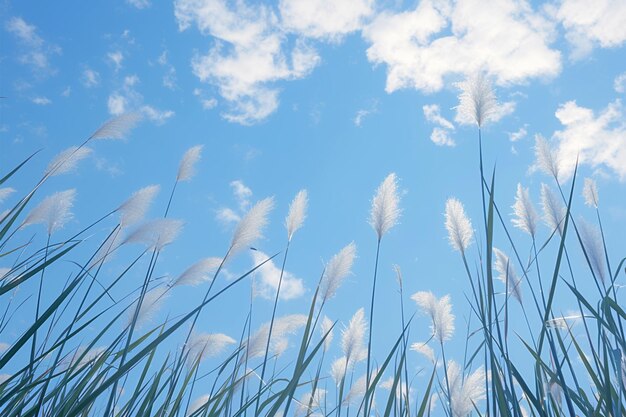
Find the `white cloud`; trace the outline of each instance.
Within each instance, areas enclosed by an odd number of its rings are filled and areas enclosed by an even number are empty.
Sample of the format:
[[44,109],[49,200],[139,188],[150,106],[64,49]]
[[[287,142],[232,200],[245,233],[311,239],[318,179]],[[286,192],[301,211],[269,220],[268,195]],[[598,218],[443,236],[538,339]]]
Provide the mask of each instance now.
[[72,89],[70,88],[72,87],[68,86],[62,91],[61,95],[64,97],[69,97],[71,94]]
[[177,0],[175,4],[175,14],[181,31],[195,24],[202,33],[215,37],[215,44],[206,55],[197,54],[192,61],[193,72],[200,80],[217,86],[220,94],[230,106],[230,110],[223,115],[227,120],[243,124],[250,124],[263,120],[278,108],[278,88],[272,84],[279,81],[303,78],[310,73],[320,60],[317,52],[301,39],[297,39],[289,50],[286,36],[279,26],[279,19],[270,7],[258,4],[248,5],[242,2],[235,3],[232,9],[222,0]]
[[615,91],[619,93],[623,93],[626,92],[626,72],[623,72],[616,77],[614,81],[614,87]]
[[368,108],[358,110],[353,121],[356,127],[361,127],[362,124],[364,119],[368,116],[377,112],[377,107],[378,103],[375,99]]
[[360,29],[365,19],[373,13],[374,0],[336,0],[332,1],[322,0],[280,0],[279,9],[283,25],[288,30],[312,38],[326,38],[332,40],[339,40],[342,36]]
[[126,88],[130,88],[133,87],[140,82],[139,77],[136,75],[132,75],[124,77],[124,85]]
[[[276,293],[280,279],[281,270],[270,260],[257,269],[254,277],[259,278],[255,282],[255,294],[269,300],[275,299]],[[300,297],[305,293],[302,279],[295,277],[292,273],[285,270],[283,274],[279,298],[281,300],[288,300]],[[269,256],[260,251],[251,251],[252,258],[255,266],[260,264],[269,258]]]
[[208,110],[212,109],[216,107],[218,103],[216,99],[215,98],[212,98],[208,99],[202,99],[201,102],[203,109]]
[[122,114],[126,112],[127,106],[127,99],[123,96],[116,92],[114,92],[109,96],[107,104],[109,113],[114,116]]
[[572,58],[579,59],[589,54],[595,45],[604,48],[620,47],[626,40],[626,3],[622,0],[602,0],[591,3],[586,0],[562,0],[557,8],[552,9],[553,16],[564,26],[566,32],[565,36],[573,47]]
[[253,194],[251,189],[244,184],[241,180],[235,180],[230,182],[230,186],[232,189],[233,194],[237,201],[241,211],[245,211],[250,204],[250,198]]
[[438,125],[438,127],[435,127],[431,133],[430,138],[432,142],[439,146],[448,146],[452,147],[457,145],[450,135],[451,131],[455,130],[455,125],[441,115],[440,108],[437,104],[432,104],[430,105],[424,105],[422,109],[426,120],[431,123]]
[[363,31],[363,36],[371,45],[367,51],[368,58],[373,64],[387,64],[386,92],[391,92],[404,88],[413,88],[428,92],[439,91],[449,78],[457,78],[483,70],[501,85],[523,83],[531,78],[553,76],[559,73],[561,67],[560,53],[549,46],[554,32],[553,23],[535,11],[525,2],[510,0],[490,1],[488,7],[480,0],[460,0],[456,2],[424,0],[413,10],[397,13],[383,11]]
[[153,121],[158,125],[165,123],[169,119],[175,115],[174,111],[170,110],[160,110],[148,105],[141,106],[141,112],[149,119]]
[[239,222],[241,218],[235,211],[229,208],[225,207],[219,209],[216,214],[216,219],[220,222],[226,225]]
[[32,99],[32,101],[33,103],[38,105],[45,106],[51,104],[52,102],[51,100],[44,96],[40,96]]
[[151,1],[149,0],[126,0],[128,4],[132,5],[133,6],[138,9],[142,9],[147,8],[151,6]]
[[626,180],[626,112],[622,103],[619,99],[610,103],[596,115],[592,109],[579,106],[575,101],[570,101],[560,105],[555,114],[557,118],[565,128],[553,133],[552,140],[556,145],[560,171],[565,179],[573,173],[575,161],[578,156],[579,163],[588,165],[595,169],[607,168],[617,175],[621,181]]
[[83,85],[88,88],[94,87],[100,84],[100,74],[96,71],[90,68],[86,68],[83,72],[81,80]]
[[523,126],[516,131],[514,132],[509,132],[508,135],[510,141],[512,142],[516,142],[526,137],[528,132],[527,133],[526,126]]
[[176,80],[177,82],[176,74],[176,70],[168,61],[168,51],[164,50],[158,58],[157,63],[158,61],[159,65],[166,68],[166,72],[162,78],[162,82],[163,86],[173,91],[176,87]]
[[49,61],[51,54],[58,54],[62,51],[58,46],[50,44],[38,35],[36,26],[30,24],[19,17],[13,17],[6,22],[5,29],[17,38],[22,47],[21,55],[19,57],[19,61],[23,64],[30,66],[36,73],[43,74],[51,72],[51,66]]
[[120,51],[115,51],[107,54],[108,59],[114,64],[115,70],[115,71],[119,71],[121,69],[124,56],[122,52]]

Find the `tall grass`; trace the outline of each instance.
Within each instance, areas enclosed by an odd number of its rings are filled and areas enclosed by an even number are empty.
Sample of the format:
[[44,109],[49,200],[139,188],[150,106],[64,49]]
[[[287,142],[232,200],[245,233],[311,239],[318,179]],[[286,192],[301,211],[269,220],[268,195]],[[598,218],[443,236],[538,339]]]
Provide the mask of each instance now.
[[[466,303],[456,300],[456,315],[449,295],[420,291],[409,297],[416,303],[407,310],[401,269],[396,265],[400,307],[394,336],[381,357],[374,357],[382,342],[374,336],[376,295],[382,237],[398,222],[400,210],[396,174],[390,174],[375,192],[369,221],[376,233],[376,257],[372,261],[372,294],[352,316],[332,320],[325,315],[345,277],[349,275],[356,256],[356,245],[350,242],[313,275],[319,276],[313,293],[298,311],[282,312],[280,302],[290,246],[299,244],[294,234],[304,224],[308,198],[304,189],[294,199],[285,220],[287,235],[284,247],[259,258],[251,269],[225,279],[226,267],[242,252],[250,249],[262,235],[275,200],[263,198],[243,216],[221,257],[204,257],[170,280],[163,279],[163,252],[174,251],[184,222],[169,217],[176,209],[175,191],[191,179],[203,148],[196,146],[184,154],[160,219],[143,220],[159,186],[144,187],[116,208],[103,208],[84,229],[67,232],[75,191],[70,190],[40,197],[41,191],[53,176],[70,173],[101,139],[123,137],[137,121],[136,115],[123,115],[106,123],[80,145],[61,152],[43,171],[42,177],[18,197],[13,187],[26,170],[34,170],[40,155],[31,155],[0,174],[0,200],[15,201],[0,217],[0,413],[4,416],[273,416],[277,415],[314,416],[470,416],[620,416],[626,413],[626,364],[625,311],[619,293],[626,258],[612,258],[602,223],[602,208],[597,186],[590,178],[584,181],[584,202],[595,210],[593,221],[580,220],[576,211],[582,201],[577,173],[567,181],[559,177],[558,157],[541,138],[537,145],[538,162],[551,177],[552,185],[542,185],[543,215],[547,228],[541,229],[530,188],[499,191],[495,171],[487,177],[483,157],[482,128],[497,107],[494,94],[484,77],[467,82],[460,103],[470,121],[477,125],[482,219],[476,231],[460,200],[453,197],[441,203],[451,248],[458,253],[458,270],[467,275]],[[250,302],[237,298],[237,291],[263,264],[281,260],[280,274],[269,317],[256,317]],[[203,332],[206,323],[219,324],[220,318],[206,312],[223,300],[249,306],[247,317],[231,334]],[[203,296],[198,304],[182,303],[183,312],[165,316],[156,310],[177,300],[180,287],[192,286]],[[430,317],[430,338],[416,342],[411,335],[429,333],[413,324],[415,313]],[[22,313],[33,317],[17,335],[9,331],[13,319]],[[465,331],[464,357],[448,346],[454,334]],[[572,310],[564,314],[555,308],[556,294],[572,301]],[[526,232],[530,239],[519,239],[513,228]],[[580,282],[591,281],[595,292]],[[43,222],[45,234],[34,228]],[[142,249],[125,249],[136,242]],[[116,268],[107,267],[115,255]]]

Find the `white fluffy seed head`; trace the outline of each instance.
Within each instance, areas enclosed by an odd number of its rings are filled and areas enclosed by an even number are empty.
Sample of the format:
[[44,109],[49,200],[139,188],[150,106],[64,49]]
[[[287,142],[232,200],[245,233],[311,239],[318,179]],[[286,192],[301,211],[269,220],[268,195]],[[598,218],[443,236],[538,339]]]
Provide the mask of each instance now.
[[448,234],[449,241],[452,247],[460,252],[464,253],[471,242],[473,237],[473,231],[471,222],[465,213],[464,207],[460,201],[454,198],[450,198],[446,201],[445,224]]
[[56,155],[47,167],[44,176],[54,176],[64,174],[70,172],[76,168],[78,162],[87,157],[92,153],[92,149],[83,146],[83,147],[72,146]]
[[328,335],[324,341],[323,348],[325,353],[328,351],[331,345],[333,338],[334,334],[333,327],[333,321],[326,316],[324,316],[321,323],[320,329],[322,337],[328,333]]
[[202,283],[210,281],[212,278],[211,274],[215,272],[222,262],[222,258],[214,257],[210,257],[201,260],[193,264],[182,273],[172,282],[171,287],[185,285],[196,286]]
[[300,190],[292,201],[290,205],[288,214],[285,220],[285,224],[287,231],[289,241],[291,241],[294,233],[302,226],[306,216],[308,201],[308,195],[306,190]]
[[583,221],[578,222],[578,228],[581,240],[591,267],[596,278],[599,278],[604,284],[606,281],[606,259],[601,234],[598,228],[583,220]]
[[[158,311],[167,297],[167,288],[160,286],[147,291],[139,308],[139,311],[137,317],[137,323],[140,325],[152,319]],[[137,300],[129,311],[128,322],[130,324],[133,318],[138,300]]]
[[566,209],[563,204],[547,185],[542,183],[541,190],[541,199],[543,211],[543,219],[546,224],[552,231],[557,230],[560,235],[562,235],[563,231]]
[[149,221],[140,226],[127,237],[123,243],[139,243],[157,251],[161,251],[165,246],[173,242],[177,237],[182,229],[184,223],[180,220],[170,219],[158,219]]
[[[294,314],[275,319],[273,326],[270,343],[270,353],[277,354],[281,354],[288,345],[287,335],[292,334],[305,325],[308,318],[304,315]],[[251,336],[247,344],[247,354],[248,358],[260,357],[264,355],[269,335],[269,331],[270,323],[268,322],[261,326],[257,332]]]
[[333,361],[331,365],[331,370],[330,372],[333,379],[338,387],[345,376],[347,369],[347,356],[343,356]]
[[428,359],[431,363],[436,364],[436,360],[434,350],[428,345],[424,342],[414,342],[410,347],[410,349],[421,354]]
[[203,145],[196,145],[187,150],[183,156],[180,163],[179,168],[177,175],[177,181],[186,181],[191,179],[195,174],[195,167],[196,163],[200,160],[203,147]]
[[546,139],[539,135],[535,135],[535,155],[536,159],[535,166],[545,173],[554,177],[558,182],[560,173],[559,166],[559,158],[555,151],[551,149]]
[[42,223],[46,226],[49,235],[63,228],[64,225],[74,217],[70,210],[73,206],[76,193],[76,189],[71,189],[64,191],[58,192],[47,197],[37,206],[31,211],[22,224],[23,227],[33,224]]
[[449,399],[453,417],[465,417],[475,410],[475,405],[481,400],[485,398],[485,381],[486,375],[484,369],[481,367],[471,374],[463,376],[460,366],[452,360],[447,363],[447,377],[449,385]]
[[191,367],[196,361],[203,362],[206,358],[219,355],[225,350],[227,346],[236,343],[234,339],[222,333],[211,334],[203,333],[199,334],[193,333],[190,338],[187,347],[189,352],[188,357],[188,363]]
[[585,178],[584,183],[583,192],[583,196],[585,200],[585,204],[594,208],[598,208],[599,202],[598,192],[596,183],[593,179],[589,178]]
[[143,118],[140,112],[131,112],[122,114],[111,119],[106,122],[91,135],[90,139],[96,140],[103,139],[123,139],[129,132]]
[[150,185],[137,191],[116,209],[120,214],[120,223],[123,228],[142,220],[160,189],[160,185]]
[[367,353],[365,346],[364,340],[367,329],[367,324],[365,320],[364,308],[360,308],[352,317],[347,327],[342,332],[342,338],[341,342],[343,353],[348,359],[349,366],[364,359]]
[[400,214],[399,202],[399,198],[397,190],[397,181],[395,173],[390,173],[379,186],[373,199],[370,214],[369,222],[377,234],[379,241],[384,234],[388,232],[397,222]]
[[274,208],[274,200],[270,197],[257,202],[239,222],[233,235],[230,248],[229,257],[252,244],[256,240],[262,237],[263,229],[267,225],[269,212]]
[[430,316],[431,320],[431,327],[432,335],[441,343],[451,339],[455,331],[454,322],[455,317],[452,313],[452,307],[449,295],[437,299],[432,292],[421,291],[410,296],[426,314]]
[[462,93],[459,96],[459,104],[457,108],[457,121],[464,124],[476,124],[481,128],[495,114],[498,104],[490,82],[483,73],[478,73],[468,77],[464,82],[458,83]]
[[322,279],[319,292],[322,303],[333,297],[346,276],[350,274],[353,263],[356,256],[356,245],[352,242],[346,246],[330,260],[325,269]]
[[514,211],[514,218],[511,220],[514,226],[534,237],[536,232],[538,215],[531,201],[528,188],[524,188],[518,183],[515,201],[512,207]]
[[498,278],[507,286],[507,293],[511,295],[522,305],[522,301],[521,278],[518,277],[508,256],[504,252],[499,249],[494,247],[493,250],[495,257],[495,263],[494,267],[499,274]]

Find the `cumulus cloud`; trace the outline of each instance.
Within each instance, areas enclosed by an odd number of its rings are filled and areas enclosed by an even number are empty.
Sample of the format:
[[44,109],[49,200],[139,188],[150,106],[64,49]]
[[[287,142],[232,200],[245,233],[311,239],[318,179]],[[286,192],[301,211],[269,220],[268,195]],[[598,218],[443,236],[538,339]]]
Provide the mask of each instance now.
[[111,115],[116,116],[129,111],[132,109],[140,112],[148,119],[159,125],[164,123],[176,114],[171,110],[162,110],[147,104],[143,104],[143,96],[136,91],[135,86],[141,81],[137,75],[124,76],[123,82],[123,86],[109,95],[107,103],[108,110]]
[[176,114],[171,110],[160,110],[148,105],[141,106],[141,112],[149,119],[153,121],[158,125],[165,123],[169,119]]
[[23,64],[31,67],[35,73],[41,75],[53,72],[51,67],[50,60],[51,55],[61,53],[61,48],[55,45],[50,44],[37,34],[37,30],[36,26],[30,24],[20,17],[13,17],[5,23],[5,29],[15,37],[21,46],[19,61]]
[[553,24],[550,20],[534,10],[525,2],[510,0],[499,0],[490,2],[488,8],[481,0],[460,0],[456,2],[422,0],[415,9],[397,13],[383,10],[363,31],[363,36],[370,46],[367,50],[368,59],[375,64],[385,64],[387,68],[386,92],[391,92],[405,88],[412,88],[428,92],[437,91],[444,87],[446,80],[482,71],[495,78],[499,85],[522,83],[532,78],[556,76],[561,68],[560,52],[550,48],[554,30]]
[[526,137],[528,132],[527,132],[526,128],[527,126],[526,125],[513,132],[509,132],[508,135],[510,141],[512,142],[516,142]]
[[81,79],[83,85],[88,88],[94,87],[100,84],[100,76],[98,72],[90,68],[86,68],[83,72]]
[[122,52],[120,51],[115,51],[107,54],[108,59],[109,59],[114,66],[115,70],[118,71],[121,69],[124,56]]
[[457,145],[450,135],[455,129],[454,124],[442,116],[439,105],[435,104],[430,105],[424,105],[422,109],[426,120],[431,123],[437,125],[431,133],[430,138],[432,142],[439,146],[448,146],[452,147]]
[[283,24],[286,29],[311,38],[325,38],[335,42],[345,35],[360,29],[365,21],[373,12],[374,0],[337,0],[333,1],[321,0],[280,0],[279,9]]
[[623,72],[616,77],[614,81],[614,87],[615,91],[619,93],[623,93],[626,92],[626,72]]
[[[279,283],[281,270],[275,265],[273,261],[268,261],[256,270],[255,278],[255,295],[271,300],[275,298],[276,293]],[[283,275],[280,292],[279,299],[284,300],[288,300],[300,297],[305,292],[302,279],[295,277],[292,273],[285,270]],[[258,265],[270,257],[262,252],[258,251],[251,251],[254,266]]]
[[247,210],[250,205],[250,199],[253,194],[252,190],[244,184],[242,180],[234,180],[229,183],[233,196],[237,203],[237,210],[227,207],[223,207],[217,210],[216,217],[217,220],[224,225],[228,225],[232,223],[236,223],[240,221],[242,216]]
[[559,106],[555,115],[564,128],[553,133],[552,140],[556,147],[560,175],[564,178],[569,177],[573,172],[575,161],[578,156],[579,164],[588,165],[595,169],[607,168],[619,177],[621,181],[626,180],[626,112],[623,103],[619,99],[610,103],[603,109],[596,114],[592,109],[580,106],[574,101],[569,101]]
[[573,48],[571,55],[573,59],[578,59],[588,55],[595,46],[599,46],[603,48],[612,48],[621,46],[626,40],[626,3],[622,0],[606,0],[595,2],[591,5],[587,0],[562,0],[558,7],[552,8],[552,14],[564,26],[566,39],[570,42]]
[[37,105],[45,106],[51,104],[52,102],[50,99],[44,96],[41,96],[33,98],[32,102]]
[[196,54],[192,61],[193,72],[200,80],[217,86],[219,92],[229,105],[229,109],[223,115],[227,120],[243,124],[251,124],[264,119],[277,109],[279,101],[278,96],[279,90],[274,84],[279,81],[299,79],[309,74],[321,61],[317,53],[303,38],[296,39],[292,46],[287,46],[287,36],[279,25],[279,18],[270,7],[258,4],[248,5],[243,2],[237,2],[230,7],[224,0],[176,0],[175,5],[175,14],[181,31],[195,24],[201,33],[212,36],[215,40],[214,44],[206,54]]
[[116,116],[125,113],[127,110],[127,99],[119,93],[115,92],[110,95],[108,99],[107,104],[108,110],[111,115]]

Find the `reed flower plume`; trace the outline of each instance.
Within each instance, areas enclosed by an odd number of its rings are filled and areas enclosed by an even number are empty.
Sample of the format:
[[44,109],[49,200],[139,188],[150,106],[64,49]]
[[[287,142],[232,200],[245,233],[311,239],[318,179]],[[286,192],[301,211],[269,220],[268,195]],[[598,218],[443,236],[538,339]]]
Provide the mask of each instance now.
[[331,345],[334,336],[333,325],[333,321],[326,316],[324,316],[321,323],[320,329],[322,337],[328,333],[328,335],[324,341],[323,348],[324,352],[328,351]]
[[46,198],[28,214],[22,225],[24,227],[33,224],[43,223],[47,228],[48,234],[51,235],[55,232],[63,228],[64,225],[74,217],[70,210],[73,206],[76,193],[76,189],[71,189],[64,191],[58,192],[51,195]]
[[498,277],[507,287],[507,293],[511,295],[522,305],[521,278],[518,277],[508,256],[504,252],[499,249],[494,247],[493,250],[495,257],[495,268],[498,273]]
[[92,149],[83,146],[83,147],[72,146],[56,155],[46,168],[44,176],[54,176],[64,174],[70,172],[75,169],[78,163],[79,162],[87,157],[92,153]]
[[133,129],[142,118],[141,112],[128,112],[115,117],[109,120],[102,125],[91,135],[89,139],[97,140],[102,139],[122,139]]
[[543,211],[543,219],[546,224],[552,231],[557,230],[561,236],[563,232],[564,221],[566,213],[566,209],[562,203],[549,187],[545,184],[542,183],[541,190],[541,199]]
[[300,190],[297,194],[290,205],[288,214],[285,220],[285,224],[288,236],[288,241],[291,241],[294,233],[300,228],[301,228],[306,217],[306,214],[308,202],[308,195],[306,190]]
[[452,313],[452,307],[449,295],[444,296],[438,300],[432,292],[421,291],[410,296],[417,304],[431,319],[431,327],[432,335],[441,343],[451,339],[455,331],[454,322],[455,317]]
[[429,360],[432,364],[436,364],[437,362],[434,351],[429,345],[424,342],[416,342],[410,345],[410,349],[416,352],[421,354]]
[[397,190],[397,181],[395,173],[390,173],[379,186],[373,199],[371,209],[369,222],[377,234],[378,240],[392,228],[397,222],[401,211],[399,207],[399,198]]
[[364,339],[367,332],[367,326],[364,309],[360,308],[352,317],[347,327],[342,332],[342,337],[341,344],[343,352],[346,357],[350,367],[355,363],[365,359],[367,352]]
[[580,235],[581,242],[585,250],[589,262],[593,271],[594,275],[604,283],[606,282],[606,259],[600,231],[595,227],[589,223],[583,220],[583,221],[578,222],[578,228]]
[[343,356],[333,361],[330,372],[331,376],[335,382],[338,387],[340,386],[341,382],[345,376],[345,374],[348,369],[348,361],[346,356]]
[[465,213],[464,207],[460,201],[454,198],[450,198],[446,201],[445,224],[448,233],[449,241],[452,247],[463,254],[471,242],[473,237],[473,231],[471,222]]
[[567,330],[571,328],[575,324],[582,320],[583,316],[579,314],[571,314],[573,315],[555,317],[546,321],[546,327],[551,328],[563,330]]
[[195,174],[195,167],[196,163],[200,160],[203,147],[203,145],[197,145],[188,149],[183,156],[180,163],[178,171],[176,181],[187,181],[191,179]]
[[540,135],[535,135],[535,146],[534,148],[536,161],[534,165],[546,174],[551,175],[558,181],[560,173],[559,164],[559,159],[556,151],[552,150],[544,137]]
[[356,254],[356,245],[352,242],[340,250],[340,252],[333,256],[325,268],[320,287],[320,296],[323,303],[334,296],[337,290],[347,275],[350,274],[351,270]]
[[[304,315],[294,314],[275,319],[272,330],[270,345],[270,351],[275,354],[280,353],[288,342],[286,336],[294,333],[306,324],[308,318]],[[259,357],[264,355],[269,335],[270,322],[266,322],[250,338],[247,344],[248,357],[251,358]]]
[[530,234],[534,239],[536,232],[538,216],[530,197],[528,188],[524,188],[518,183],[515,201],[512,207],[514,211],[513,213],[515,217],[512,220],[513,225],[523,231]]
[[203,333],[199,334],[193,333],[191,336],[187,345],[189,353],[188,358],[188,363],[191,365],[197,361],[202,362],[207,358],[219,355],[225,350],[227,346],[236,343],[234,339],[224,334],[220,333],[211,334]]
[[[162,286],[159,286],[147,291],[139,308],[139,311],[137,317],[137,324],[139,325],[147,322],[151,320],[161,307],[168,295],[167,288]],[[132,323],[133,316],[135,311],[138,299],[130,310],[129,308],[128,324]]]
[[469,77],[464,81],[458,84],[461,90],[459,97],[459,104],[457,108],[457,115],[456,120],[463,124],[475,124],[480,128],[493,117],[498,108],[498,104],[490,82],[483,73],[478,73]]
[[481,367],[472,373],[463,377],[462,371],[459,365],[453,361],[449,361],[447,365],[447,377],[449,384],[449,399],[453,417],[465,417],[475,410],[475,405],[481,400],[485,398],[485,379],[486,377],[484,369]]
[[0,204],[7,198],[16,191],[16,190],[10,187],[6,187],[4,188],[0,188]]
[[270,197],[257,202],[239,222],[234,232],[229,251],[229,256],[233,255],[240,250],[249,246],[256,240],[262,237],[263,228],[267,225],[268,221],[267,216],[274,206],[274,200]]
[[352,384],[349,391],[343,400],[343,405],[358,405],[361,401],[366,391],[367,379],[367,375],[363,375],[355,381]]
[[585,178],[584,183],[583,192],[583,196],[585,200],[585,204],[594,208],[598,208],[599,204],[599,200],[597,187],[596,183],[593,179],[589,178]]
[[139,243],[144,245],[148,248],[160,251],[166,246],[173,242],[178,237],[183,226],[183,221],[172,219],[155,219],[147,222],[140,226],[127,237],[123,243]]
[[171,285],[172,287],[185,285],[196,286],[200,284],[211,280],[211,274],[215,272],[222,262],[222,259],[218,257],[208,257],[200,260],[189,267],[174,280]]
[[[321,412],[324,405],[326,398],[327,392],[326,390],[317,388],[314,393],[308,392],[302,395],[299,402],[294,417],[311,416],[320,417],[325,415]],[[315,413],[316,409],[320,411],[320,413]]]
[[160,190],[160,185],[150,185],[137,191],[115,210],[120,213],[120,224],[122,227],[126,227],[135,223],[143,219],[154,199]]

